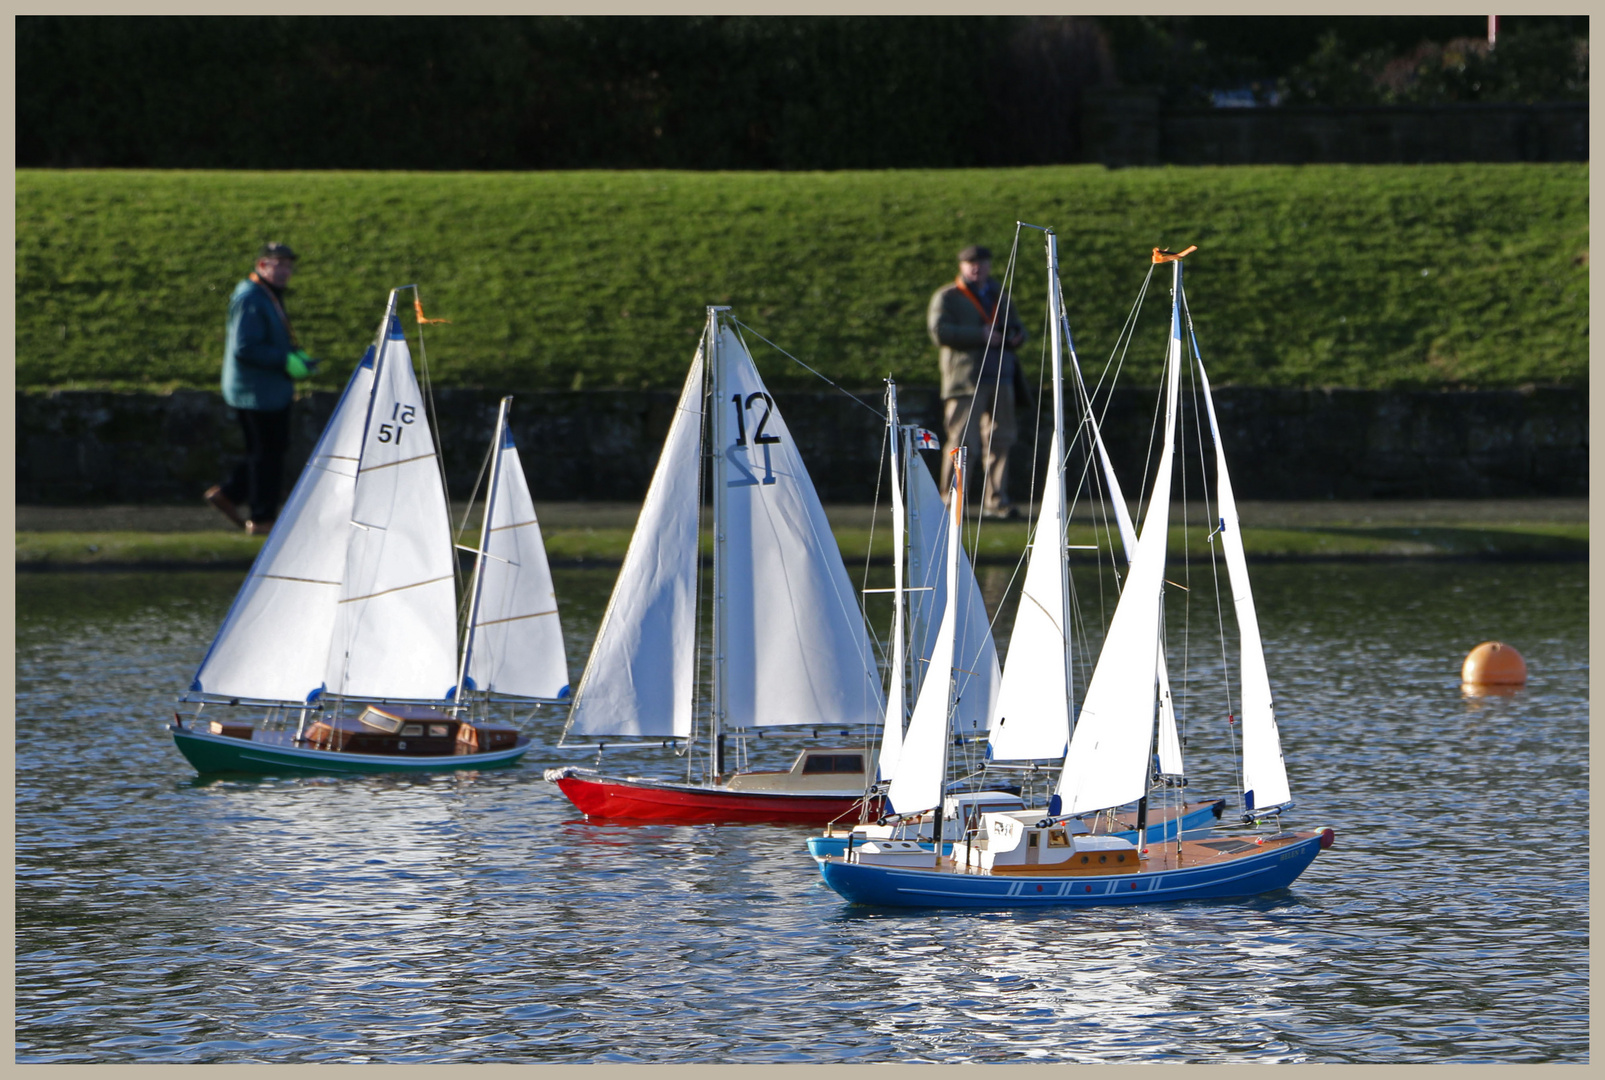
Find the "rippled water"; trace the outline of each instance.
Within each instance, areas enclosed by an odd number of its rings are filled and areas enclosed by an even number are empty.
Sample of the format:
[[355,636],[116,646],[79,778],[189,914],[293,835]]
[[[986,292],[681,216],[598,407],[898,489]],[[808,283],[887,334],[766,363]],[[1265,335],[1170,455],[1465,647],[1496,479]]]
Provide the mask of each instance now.
[[[1588,1061],[1586,566],[1394,565],[1259,566],[1255,582],[1299,825],[1332,825],[1339,839],[1289,891],[1250,900],[1057,912],[940,914],[853,909],[823,887],[795,828],[587,825],[540,775],[542,766],[591,756],[538,748],[519,769],[439,776],[198,781],[161,729],[237,586],[240,574],[22,575],[17,586],[16,1045],[19,1062],[874,1061],[1497,1062]],[[1493,637],[1515,644],[1528,659],[1532,682],[1511,697],[1465,698],[1458,687],[1458,663],[1472,644]],[[577,677],[614,573],[559,570],[557,585]],[[1226,735],[1201,705],[1192,718],[1190,760],[1197,792],[1229,792],[1232,767],[1207,763]],[[609,763],[666,773],[666,761],[610,752]],[[1219,651],[1200,630],[1194,669]],[[536,732],[555,742],[556,718]]]

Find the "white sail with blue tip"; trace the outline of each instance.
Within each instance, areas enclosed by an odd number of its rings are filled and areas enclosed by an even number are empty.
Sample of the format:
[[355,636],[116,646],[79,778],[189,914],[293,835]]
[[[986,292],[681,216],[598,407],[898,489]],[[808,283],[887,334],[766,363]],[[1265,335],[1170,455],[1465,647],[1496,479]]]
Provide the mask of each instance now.
[[568,694],[568,670],[552,578],[533,501],[508,421],[510,398],[504,398],[500,406],[483,523],[464,641],[465,688],[490,694],[537,699],[560,699]]

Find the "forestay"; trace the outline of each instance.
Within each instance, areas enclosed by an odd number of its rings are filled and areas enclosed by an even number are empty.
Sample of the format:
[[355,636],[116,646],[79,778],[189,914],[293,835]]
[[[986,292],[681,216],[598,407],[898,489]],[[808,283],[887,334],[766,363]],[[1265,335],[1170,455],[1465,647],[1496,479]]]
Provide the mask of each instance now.
[[738,335],[715,319],[717,379],[714,482],[722,486],[721,555],[723,683],[723,725],[736,728],[788,725],[879,725],[885,712],[879,676],[861,611],[821,505],[786,424]]
[[1147,793],[1154,729],[1157,677],[1162,645],[1162,590],[1167,541],[1181,353],[1179,312],[1174,312],[1166,375],[1166,402],[1162,446],[1146,517],[1128,575],[1087,690],[1058,782],[1063,814],[1076,814],[1118,806],[1140,798]]
[[553,583],[536,512],[506,414],[505,400],[499,424],[499,444],[489,485],[470,622],[465,643],[470,688],[492,693],[529,698],[559,698],[568,694],[568,672]]
[[696,611],[700,501],[699,479],[704,387],[704,354],[700,348],[692,363],[613,592],[580,683],[564,735],[690,737],[696,669]]
[[[904,474],[908,496],[908,528],[909,584],[917,590],[908,594],[914,628],[915,664],[912,685],[916,694],[924,678],[928,659],[933,657],[939,622],[947,607],[946,553],[948,536],[947,514],[934,480],[916,450],[907,450]],[[995,711],[1001,678],[990,620],[967,555],[961,548],[959,554],[954,667],[955,695],[952,722],[955,731],[969,736],[989,729]],[[1062,754],[1063,742],[1051,753]]]
[[317,443],[190,686],[191,692],[304,704],[323,685],[345,564],[357,464],[374,376],[375,351],[371,346],[353,373]]
[[392,296],[380,349],[358,466],[346,561],[326,674],[328,692],[346,696],[400,699],[444,700],[457,674],[455,582],[455,558],[442,477],[423,403]]

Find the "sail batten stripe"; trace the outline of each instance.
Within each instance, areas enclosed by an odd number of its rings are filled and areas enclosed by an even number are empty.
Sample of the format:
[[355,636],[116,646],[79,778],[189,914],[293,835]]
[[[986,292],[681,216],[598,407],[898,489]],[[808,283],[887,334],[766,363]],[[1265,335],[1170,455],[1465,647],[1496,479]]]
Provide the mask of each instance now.
[[405,585],[404,585],[362,596],[343,598],[340,603],[345,604],[358,602],[443,581],[454,580],[455,575],[446,575]]
[[362,467],[358,469],[359,474],[371,472],[413,462],[433,459],[435,455],[431,452],[400,460]]
[[476,627],[481,627],[559,614],[556,608],[550,610],[490,620],[482,620],[475,623]]

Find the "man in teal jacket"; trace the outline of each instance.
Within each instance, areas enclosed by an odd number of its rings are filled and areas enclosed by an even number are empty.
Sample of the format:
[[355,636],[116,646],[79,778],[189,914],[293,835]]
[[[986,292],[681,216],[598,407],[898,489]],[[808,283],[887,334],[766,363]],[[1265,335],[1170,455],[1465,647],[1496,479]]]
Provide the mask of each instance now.
[[[203,498],[252,535],[266,535],[277,513],[282,491],[283,463],[288,447],[294,381],[310,377],[318,364],[297,343],[282,300],[297,258],[288,245],[271,241],[262,247],[252,273],[238,285],[230,297],[221,383],[225,402],[236,412],[243,433],[246,453],[225,482],[208,489]],[[240,512],[241,503],[250,509],[248,518]]]

